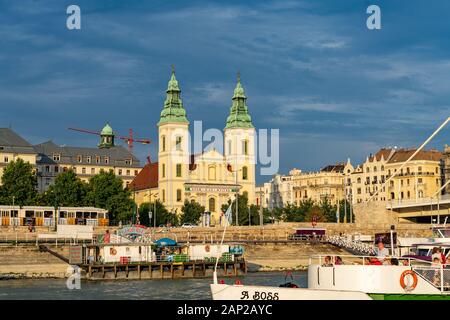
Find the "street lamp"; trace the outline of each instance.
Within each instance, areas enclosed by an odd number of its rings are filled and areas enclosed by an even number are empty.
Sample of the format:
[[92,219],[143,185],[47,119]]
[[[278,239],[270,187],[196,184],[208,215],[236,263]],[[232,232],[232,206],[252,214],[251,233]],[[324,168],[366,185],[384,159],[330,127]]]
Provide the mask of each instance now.
[[[151,204],[151,197],[154,196],[155,196],[154,205],[154,209],[152,214],[151,210],[149,213],[149,217],[150,217],[154,214],[154,218],[153,216],[154,222],[153,220],[154,228],[156,228],[156,216],[157,212],[156,208],[156,204],[158,193],[151,193],[151,192],[149,193],[150,199],[150,206]],[[149,221],[149,227],[151,224],[149,219]]]

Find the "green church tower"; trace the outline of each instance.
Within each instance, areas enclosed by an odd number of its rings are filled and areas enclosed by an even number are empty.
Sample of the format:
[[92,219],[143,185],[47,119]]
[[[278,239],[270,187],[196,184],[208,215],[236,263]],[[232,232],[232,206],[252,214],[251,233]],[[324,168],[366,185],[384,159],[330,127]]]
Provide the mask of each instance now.
[[101,138],[100,143],[98,146],[100,148],[109,148],[114,147],[114,138],[115,136],[113,130],[109,124],[107,123],[102,130],[100,134]]
[[237,84],[235,88],[233,97],[232,98],[232,106],[230,112],[230,114],[227,119],[225,129],[238,128],[254,128],[251,118],[250,114],[248,112],[248,108],[246,104],[246,98],[244,89],[242,86],[240,80],[240,73],[238,73],[237,80]]
[[158,125],[165,123],[178,122],[182,123],[184,122],[188,123],[185,109],[184,109],[182,101],[180,97],[181,91],[175,76],[175,70],[173,65],[172,68],[172,74],[170,79],[168,83],[168,87],[166,91],[167,95],[164,103],[164,107],[160,115],[160,120]]

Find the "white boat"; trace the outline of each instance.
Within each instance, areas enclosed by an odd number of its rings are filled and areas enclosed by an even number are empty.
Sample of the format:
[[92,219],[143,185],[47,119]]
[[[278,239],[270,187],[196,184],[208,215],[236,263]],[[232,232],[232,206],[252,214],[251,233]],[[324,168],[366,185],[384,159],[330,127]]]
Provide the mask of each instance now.
[[[421,260],[397,258],[399,265],[368,265],[365,261],[376,257],[360,256],[339,256],[344,259],[344,264],[327,266],[323,265],[325,255],[311,256],[308,271],[308,288],[288,288],[265,286],[253,286],[249,285],[217,283],[211,284],[212,296],[214,300],[321,300],[359,300],[382,299],[450,299],[450,270],[443,266],[435,266]],[[331,256],[333,262],[336,256]]]

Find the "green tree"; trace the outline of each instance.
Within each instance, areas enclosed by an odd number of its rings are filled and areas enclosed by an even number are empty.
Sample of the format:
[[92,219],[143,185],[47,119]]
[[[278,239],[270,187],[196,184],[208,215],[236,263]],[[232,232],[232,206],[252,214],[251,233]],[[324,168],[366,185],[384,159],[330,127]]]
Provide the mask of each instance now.
[[305,217],[305,221],[308,222],[312,222],[314,217],[316,220],[318,222],[326,222],[328,221],[326,216],[324,214],[322,208],[317,205],[314,205]]
[[[238,215],[239,225],[248,225],[248,214],[249,216],[248,198],[246,194],[244,193],[243,195],[239,194],[238,199]],[[232,224],[235,225],[236,223],[236,200],[231,201],[231,199],[229,199],[227,204],[223,204],[221,208],[221,210],[225,213],[231,203],[232,206]]]
[[88,187],[86,183],[82,182],[77,176],[73,170],[69,170],[69,171],[61,173],[56,177],[54,184],[50,186],[48,191],[45,194],[45,201],[47,205],[54,206],[73,206],[73,207],[86,205],[86,195]]
[[[178,225],[178,218],[175,213],[170,213],[162,203],[158,199],[156,202],[156,226],[171,224],[172,225]],[[154,226],[155,222],[153,219],[155,219],[155,202],[147,203],[142,203],[139,209],[140,223],[147,226]],[[149,221],[149,214],[150,210],[152,213],[152,219],[153,220]]]
[[180,224],[186,223],[197,224],[200,222],[200,219],[202,215],[205,211],[205,207],[194,201],[190,202],[186,200],[181,210],[182,211],[182,215],[180,217]]
[[86,200],[87,205],[93,206],[106,209],[109,212],[111,221],[128,221],[132,219],[134,215],[134,210],[135,206],[134,202],[131,198],[131,191],[123,187],[123,181],[112,172],[106,172],[102,171],[90,179],[87,187]]
[[322,199],[319,205],[320,209],[321,209],[322,213],[326,219],[327,222],[336,222],[336,219],[337,207],[332,205],[327,196],[323,199]]
[[38,194],[37,189],[37,179],[32,166],[29,162],[25,162],[20,158],[9,163],[4,170],[2,178],[2,185],[0,188],[0,202],[4,204],[12,204],[14,199],[14,204],[22,206],[27,205],[32,205],[36,204]]

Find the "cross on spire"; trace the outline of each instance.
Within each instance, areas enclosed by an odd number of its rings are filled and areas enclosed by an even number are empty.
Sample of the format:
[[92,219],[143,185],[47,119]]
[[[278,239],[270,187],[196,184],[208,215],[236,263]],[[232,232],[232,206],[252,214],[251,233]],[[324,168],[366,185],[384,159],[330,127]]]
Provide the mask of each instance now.
[[171,66],[172,74],[175,74],[175,67],[173,63]]

